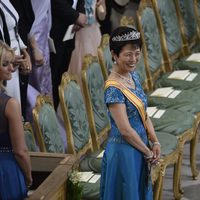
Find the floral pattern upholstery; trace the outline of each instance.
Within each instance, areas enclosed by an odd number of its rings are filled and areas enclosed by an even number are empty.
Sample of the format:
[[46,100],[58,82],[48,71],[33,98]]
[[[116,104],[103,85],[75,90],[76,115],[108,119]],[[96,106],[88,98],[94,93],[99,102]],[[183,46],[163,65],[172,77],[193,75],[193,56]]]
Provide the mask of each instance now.
[[144,59],[142,52],[141,54],[141,58],[138,64],[137,65],[136,71],[138,72],[140,78],[140,82],[143,86],[143,84],[147,79],[145,68]]
[[75,81],[70,81],[65,89],[64,93],[65,103],[67,107],[68,111],[68,113],[72,129],[73,139],[75,150],[78,152],[80,150],[88,143],[90,135],[88,120],[86,112],[86,110],[82,94],[80,88]]
[[27,145],[29,151],[36,152],[37,151],[37,147],[35,141],[35,139],[33,134],[30,130],[26,129],[28,130],[24,130],[25,136],[26,145]]
[[167,46],[169,54],[171,55],[178,51],[180,48],[181,50],[182,44],[181,33],[179,28],[178,19],[176,13],[175,5],[173,1],[165,0],[158,0],[158,7],[160,14],[162,22],[164,29],[167,42]]
[[186,33],[187,38],[190,39],[195,35],[197,34],[197,21],[195,17],[195,13],[194,9],[193,0],[192,2],[187,0],[179,0],[180,10],[183,17]]
[[109,124],[109,120],[106,106],[104,102],[104,81],[103,77],[99,63],[95,62],[92,62],[90,67],[88,67],[87,72],[87,77],[89,93],[91,99],[92,105],[93,114],[95,122],[96,129],[98,134]]
[[109,46],[107,46],[104,50],[103,54],[106,65],[106,67],[108,74],[109,74],[113,64],[112,58]]
[[53,107],[50,104],[46,103],[41,107],[39,114],[39,123],[42,131],[44,143],[46,148],[47,152],[58,153],[63,153],[65,152],[64,145],[62,141],[60,132],[59,130],[58,121],[56,117],[56,114]]
[[157,71],[156,70],[159,66],[160,68],[163,59],[160,42],[160,38],[158,30],[155,16],[153,10],[150,8],[146,8],[143,12],[142,16],[142,20],[141,20],[143,32],[144,32],[145,42],[147,46],[148,55],[148,59],[150,67],[151,72]]

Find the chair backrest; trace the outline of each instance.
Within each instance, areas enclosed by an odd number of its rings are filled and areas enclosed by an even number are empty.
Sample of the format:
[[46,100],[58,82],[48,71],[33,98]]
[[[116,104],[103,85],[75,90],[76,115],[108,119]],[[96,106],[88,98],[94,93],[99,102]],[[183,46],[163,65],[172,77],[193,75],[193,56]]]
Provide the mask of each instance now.
[[164,28],[164,32],[166,39],[168,52],[170,56],[176,53],[180,53],[181,50],[183,45],[182,41],[182,37],[181,33],[180,26],[176,10],[176,7],[174,1],[160,0],[152,0],[154,8],[155,13],[157,13],[157,19],[158,21],[161,20],[160,23],[163,27]]
[[[164,40],[161,40],[158,29],[156,18],[153,10],[150,3],[150,5],[145,1],[141,1],[140,5],[137,12],[137,27],[141,34],[143,55],[144,57],[141,61],[141,65],[145,66],[146,68],[146,72],[148,80],[149,85],[149,89],[153,89],[153,82],[159,77],[161,73],[165,72],[164,64],[164,60],[162,52],[161,42],[165,43],[164,42]],[[139,66],[138,69],[140,68]]]
[[77,156],[81,156],[87,152],[87,151],[91,151],[93,150],[92,145],[90,134],[88,118],[87,115],[84,101],[82,93],[76,77],[72,75],[71,75],[66,72],[62,76],[61,85],[60,83],[59,90],[59,94],[64,123],[67,133],[68,153],[76,154]]
[[100,145],[104,142],[107,137],[107,133],[110,128],[110,123],[109,119],[106,105],[104,101],[104,80],[100,65],[96,56],[93,56],[89,54],[84,57],[84,62],[82,70],[82,81],[83,89],[88,116],[89,120],[90,130],[91,135],[94,149],[99,149]]
[[46,152],[59,153],[65,153],[65,150],[64,145],[62,140],[58,122],[51,98],[49,96],[39,95],[36,100],[36,104],[33,110],[33,118],[36,131],[37,140],[40,148],[40,151]]
[[196,2],[193,0],[187,1],[189,0],[174,0],[177,1],[177,5],[178,5],[177,9],[180,9],[181,14],[183,19],[183,23],[185,28],[185,33],[187,38],[189,42],[189,43],[194,45],[199,38],[198,20],[198,16],[196,16],[195,6]]
[[24,131],[26,144],[28,148],[28,150],[32,152],[36,152],[37,151],[37,147],[33,131],[31,124],[29,122],[25,122],[23,126],[24,127]]
[[111,67],[112,69],[113,62],[109,46],[109,40],[110,36],[108,34],[104,34],[101,39],[101,43],[99,47],[98,48],[98,54],[99,62],[101,66],[102,71],[104,79],[105,80],[106,80],[110,72]]

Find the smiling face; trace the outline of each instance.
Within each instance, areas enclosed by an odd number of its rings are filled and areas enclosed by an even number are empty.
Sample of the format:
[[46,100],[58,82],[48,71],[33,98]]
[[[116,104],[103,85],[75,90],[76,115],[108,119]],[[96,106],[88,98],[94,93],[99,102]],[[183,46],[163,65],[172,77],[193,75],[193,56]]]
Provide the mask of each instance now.
[[7,51],[4,49],[2,53],[0,68],[0,80],[2,81],[6,80],[10,80],[12,78],[13,66],[13,54],[11,52]]
[[118,56],[114,53],[113,52],[113,56],[117,64],[118,68],[118,70],[122,72],[123,73],[125,73],[133,71],[136,69],[136,65],[139,61],[140,59],[141,51],[139,47],[135,45],[131,44],[126,44],[121,50]]

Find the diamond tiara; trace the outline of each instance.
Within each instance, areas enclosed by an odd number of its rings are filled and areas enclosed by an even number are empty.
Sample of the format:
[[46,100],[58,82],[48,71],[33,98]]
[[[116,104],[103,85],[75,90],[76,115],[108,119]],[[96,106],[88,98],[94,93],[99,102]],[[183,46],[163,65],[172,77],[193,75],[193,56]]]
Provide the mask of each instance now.
[[136,40],[140,38],[140,33],[135,31],[132,31],[126,34],[116,36],[112,38],[112,41],[119,42],[123,41]]

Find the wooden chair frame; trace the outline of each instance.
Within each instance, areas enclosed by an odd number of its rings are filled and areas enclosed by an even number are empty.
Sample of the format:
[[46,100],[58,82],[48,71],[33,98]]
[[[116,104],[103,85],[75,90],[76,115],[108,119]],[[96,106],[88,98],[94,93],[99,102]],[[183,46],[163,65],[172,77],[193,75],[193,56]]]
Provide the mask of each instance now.
[[101,67],[101,68],[104,79],[105,80],[107,80],[108,74],[107,68],[105,63],[104,54],[105,53],[103,53],[106,47],[109,46],[109,38],[110,38],[109,34],[105,34],[103,35],[102,36],[100,45],[97,49],[99,62]]
[[92,105],[92,102],[90,94],[88,87],[87,70],[92,66],[90,65],[94,62],[98,63],[98,58],[95,56],[91,56],[93,55],[89,54],[84,57],[84,62],[81,75],[82,77],[83,92],[84,94],[86,108],[88,117],[90,130],[93,146],[94,149],[96,150],[100,149],[101,144],[106,140],[108,135],[108,131],[110,130],[110,124],[109,124],[98,134],[96,129],[95,122]]

